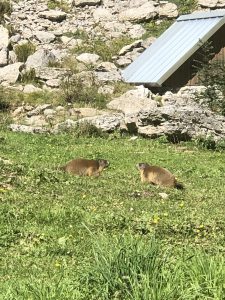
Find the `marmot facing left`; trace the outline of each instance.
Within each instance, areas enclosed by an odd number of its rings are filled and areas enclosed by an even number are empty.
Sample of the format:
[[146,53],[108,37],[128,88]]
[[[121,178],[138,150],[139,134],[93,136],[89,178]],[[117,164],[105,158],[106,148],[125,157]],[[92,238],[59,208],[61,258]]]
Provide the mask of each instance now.
[[157,166],[152,166],[146,163],[139,163],[135,166],[140,170],[141,180],[143,182],[147,182],[156,185],[167,187],[174,187],[178,189],[182,189],[184,188],[182,184],[177,182],[175,177],[171,172],[164,168]]
[[93,160],[78,158],[79,159],[74,159],[70,161],[65,165],[61,167],[60,168],[60,169],[72,174],[82,176],[95,176],[95,177],[99,176],[103,169],[109,166],[109,162],[108,161],[103,159]]

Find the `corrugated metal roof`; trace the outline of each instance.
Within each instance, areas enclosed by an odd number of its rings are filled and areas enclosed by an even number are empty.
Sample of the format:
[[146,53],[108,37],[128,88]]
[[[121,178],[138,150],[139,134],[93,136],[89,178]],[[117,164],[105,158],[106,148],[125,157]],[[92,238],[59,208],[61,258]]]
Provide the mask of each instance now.
[[225,10],[217,10],[204,13],[203,12],[180,16],[173,25],[168,29],[147,49],[133,62],[122,72],[125,81],[131,83],[147,83],[153,86],[161,86],[163,82],[167,79],[201,46],[200,40],[202,42],[207,41],[225,22]]

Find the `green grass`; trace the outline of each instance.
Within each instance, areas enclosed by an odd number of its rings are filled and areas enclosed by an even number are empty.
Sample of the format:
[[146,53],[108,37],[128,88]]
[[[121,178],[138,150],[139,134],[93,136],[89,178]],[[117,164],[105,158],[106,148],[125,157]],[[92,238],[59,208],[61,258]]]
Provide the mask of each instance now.
[[[225,165],[225,153],[221,151],[209,151],[190,143],[174,145],[155,140],[139,139],[131,142],[128,137],[110,136],[106,139],[100,138],[78,138],[72,134],[52,135],[33,135],[13,133],[2,127],[0,131],[0,157],[10,162],[0,161],[0,286],[0,299],[52,299],[118,299],[122,300],[209,299],[225,299],[224,286],[225,278],[224,265],[225,235],[224,203],[225,187],[224,183]],[[186,187],[184,191],[160,188],[142,184],[135,166],[139,162],[148,162],[166,167],[173,172]],[[111,164],[99,178],[86,178],[67,175],[58,171],[56,167],[75,157],[95,158],[100,157],[109,160]],[[164,200],[159,196],[160,192],[166,192],[170,197]]]

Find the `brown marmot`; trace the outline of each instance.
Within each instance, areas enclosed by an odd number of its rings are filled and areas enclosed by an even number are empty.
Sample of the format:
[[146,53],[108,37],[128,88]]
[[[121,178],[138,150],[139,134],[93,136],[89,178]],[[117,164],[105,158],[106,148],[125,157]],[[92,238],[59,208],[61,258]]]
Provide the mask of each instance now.
[[60,169],[68,173],[81,176],[93,176],[98,177],[103,170],[105,168],[109,166],[109,162],[108,161],[103,159],[93,160],[78,158],[79,159],[74,159],[70,161],[65,165],[59,168]]
[[146,163],[139,163],[135,166],[140,170],[141,180],[143,182],[147,182],[156,185],[167,187],[174,187],[178,189],[182,189],[184,188],[183,184],[177,182],[175,177],[171,172],[164,168],[157,166],[152,166]]

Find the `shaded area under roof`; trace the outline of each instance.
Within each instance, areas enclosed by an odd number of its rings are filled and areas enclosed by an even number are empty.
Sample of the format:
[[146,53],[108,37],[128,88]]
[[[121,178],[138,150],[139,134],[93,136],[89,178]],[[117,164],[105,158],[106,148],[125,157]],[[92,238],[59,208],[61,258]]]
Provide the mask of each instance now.
[[146,84],[153,86],[160,86],[195,52],[201,47],[202,43],[206,42],[218,29],[225,24],[225,10],[214,10],[216,11],[195,13],[179,17],[173,25],[168,29],[147,49],[133,62],[122,72],[124,80],[129,83]]

